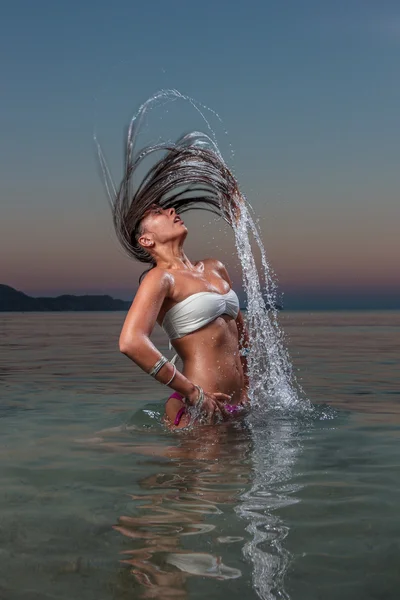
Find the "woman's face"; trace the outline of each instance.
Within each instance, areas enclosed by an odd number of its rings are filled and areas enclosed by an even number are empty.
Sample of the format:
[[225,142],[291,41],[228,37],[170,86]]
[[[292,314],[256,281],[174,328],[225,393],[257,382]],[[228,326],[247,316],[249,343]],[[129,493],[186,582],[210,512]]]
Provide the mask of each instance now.
[[141,223],[141,235],[138,242],[148,241],[161,244],[182,237],[186,237],[187,229],[183,221],[176,212],[174,208],[162,208],[157,205],[153,205],[145,214]]

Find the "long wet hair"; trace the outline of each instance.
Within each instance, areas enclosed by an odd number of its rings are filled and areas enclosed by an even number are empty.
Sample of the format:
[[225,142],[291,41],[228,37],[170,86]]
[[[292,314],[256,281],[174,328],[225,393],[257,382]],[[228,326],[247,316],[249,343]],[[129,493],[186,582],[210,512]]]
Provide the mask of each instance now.
[[[114,187],[105,161],[99,147],[99,156],[111,205],[114,226],[118,238],[123,248],[130,257],[151,265],[150,269],[155,266],[154,258],[137,242],[141,234],[141,221],[146,211],[154,204],[164,208],[173,208],[180,214],[192,209],[200,209],[207,210],[223,218],[230,224],[236,203],[241,197],[237,181],[223,160],[216,145],[208,135],[198,132],[193,132],[183,136],[175,142],[161,143],[147,146],[135,152],[135,144],[142,117],[147,107],[145,102],[131,123],[128,131],[125,152],[124,176],[117,191]],[[148,171],[140,181],[136,181],[137,172],[144,160],[155,153],[164,154]]]

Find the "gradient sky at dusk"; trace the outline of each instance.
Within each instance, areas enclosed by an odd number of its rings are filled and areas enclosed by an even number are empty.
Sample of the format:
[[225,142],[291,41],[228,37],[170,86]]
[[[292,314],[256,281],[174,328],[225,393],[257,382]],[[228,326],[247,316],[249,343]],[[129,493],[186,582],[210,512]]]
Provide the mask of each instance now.
[[[145,99],[161,88],[177,88],[220,113],[222,125],[209,113],[223,152],[256,213],[266,249],[289,307],[370,306],[400,307],[400,77],[400,3],[393,1],[343,0],[327,2],[305,0],[232,2],[207,0],[135,1],[16,0],[3,3],[0,30],[1,95],[0,105],[0,281],[33,295],[68,293],[110,293],[119,297],[132,298],[142,266],[125,258],[114,237],[108,205],[97,168],[93,137],[95,128],[117,181],[121,173],[123,133],[130,117]],[[194,213],[185,219],[189,227],[187,251],[191,259],[214,255],[226,262],[237,285],[240,280],[231,233],[210,216]],[[178,102],[152,114],[142,142],[154,141],[159,134],[175,138],[188,129],[205,128],[198,114],[188,105]]]

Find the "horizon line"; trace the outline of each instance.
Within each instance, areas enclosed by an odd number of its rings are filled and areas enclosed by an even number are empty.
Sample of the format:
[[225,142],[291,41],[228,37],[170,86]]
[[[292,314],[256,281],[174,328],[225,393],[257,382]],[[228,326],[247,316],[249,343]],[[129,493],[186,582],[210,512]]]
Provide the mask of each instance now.
[[[284,294],[285,301],[278,297],[276,304],[282,310],[286,312],[325,311],[396,311],[400,310],[400,290],[384,290],[380,292],[376,288],[369,290],[369,294],[365,295],[366,289],[354,290],[349,295],[349,289],[346,296],[341,295],[342,290],[336,289],[334,294],[331,290],[304,290],[306,289],[296,290],[292,288],[291,292]],[[131,302],[134,296],[134,292],[129,292],[129,298],[120,298],[114,294],[124,293],[124,289],[99,293],[94,291],[53,293],[34,295],[25,292],[7,284],[0,284],[32,298],[55,298],[65,296],[92,296],[97,297],[108,296],[115,300],[121,300],[125,302]],[[241,310],[247,310],[242,299]]]

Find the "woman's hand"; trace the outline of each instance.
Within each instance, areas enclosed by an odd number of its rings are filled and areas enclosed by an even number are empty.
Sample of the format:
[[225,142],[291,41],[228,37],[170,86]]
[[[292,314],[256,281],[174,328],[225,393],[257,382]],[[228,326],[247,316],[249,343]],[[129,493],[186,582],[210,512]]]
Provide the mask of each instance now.
[[208,393],[204,392],[204,401],[201,408],[202,412],[206,413],[206,417],[209,422],[212,422],[213,418],[218,417],[221,419],[223,418],[223,414],[222,409],[223,405],[231,400],[230,396],[226,394],[217,392],[215,393]]
[[[204,398],[200,408],[200,410],[204,415],[208,422],[212,422],[213,418],[217,416],[222,416],[221,409],[219,403],[223,404],[230,401],[231,397],[226,394],[218,392],[212,393],[204,392]],[[196,406],[200,394],[197,388],[195,394],[187,398],[192,406]]]

